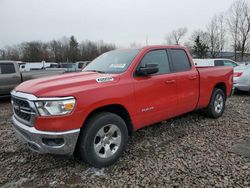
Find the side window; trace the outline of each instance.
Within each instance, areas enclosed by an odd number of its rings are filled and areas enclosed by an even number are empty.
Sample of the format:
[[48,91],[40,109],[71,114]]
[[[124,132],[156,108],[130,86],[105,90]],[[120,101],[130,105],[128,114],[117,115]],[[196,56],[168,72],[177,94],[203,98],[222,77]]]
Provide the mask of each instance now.
[[172,49],[171,52],[172,57],[173,65],[174,72],[178,72],[187,71],[191,69],[191,66],[187,55],[185,51],[181,49]]
[[2,63],[4,64],[0,64],[0,68],[1,72],[0,70],[1,74],[8,74],[15,73],[15,68],[13,64],[11,63]]
[[225,60],[224,62],[224,66],[228,66],[235,67],[237,66],[237,64],[231,61],[229,61]]
[[151,51],[146,54],[141,61],[140,66],[145,67],[147,63],[148,64],[157,64],[159,69],[159,72],[155,74],[161,74],[168,73],[170,72],[170,68],[168,59],[167,52],[164,50],[153,50],[155,51]]
[[79,70],[80,69],[83,67],[84,63],[79,63],[78,66]]
[[224,66],[224,61],[222,60],[215,60],[214,62],[215,66]]

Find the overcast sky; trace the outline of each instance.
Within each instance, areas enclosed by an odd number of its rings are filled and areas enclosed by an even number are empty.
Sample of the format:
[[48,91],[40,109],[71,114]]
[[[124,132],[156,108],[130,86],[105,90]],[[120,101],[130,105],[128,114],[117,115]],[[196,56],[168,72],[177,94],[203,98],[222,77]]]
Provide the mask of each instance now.
[[204,29],[206,24],[213,15],[227,10],[234,0],[0,0],[0,48],[8,45],[17,44],[22,42],[35,40],[48,41],[54,39],[58,39],[64,36],[74,35],[80,41],[87,39],[95,41],[102,40],[109,43],[113,43],[119,46],[125,47],[129,46],[132,42],[140,43],[144,45],[147,35],[149,44],[160,44],[164,43],[164,38],[167,32],[180,27],[187,27],[190,34],[191,31],[199,28]]

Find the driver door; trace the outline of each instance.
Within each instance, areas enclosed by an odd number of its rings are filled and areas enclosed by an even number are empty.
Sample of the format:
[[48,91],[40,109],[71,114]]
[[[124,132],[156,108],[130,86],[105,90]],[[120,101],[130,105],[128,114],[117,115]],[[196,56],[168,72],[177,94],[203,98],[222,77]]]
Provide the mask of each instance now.
[[157,64],[160,72],[150,75],[146,76],[142,76],[134,75],[134,86],[136,105],[136,111],[137,117],[139,128],[173,117],[176,113],[177,107],[177,99],[178,95],[176,93],[176,78],[175,74],[171,73],[170,65],[167,52],[168,51],[160,49],[162,50],[156,50],[150,51],[145,54],[138,66],[145,67],[146,64]]

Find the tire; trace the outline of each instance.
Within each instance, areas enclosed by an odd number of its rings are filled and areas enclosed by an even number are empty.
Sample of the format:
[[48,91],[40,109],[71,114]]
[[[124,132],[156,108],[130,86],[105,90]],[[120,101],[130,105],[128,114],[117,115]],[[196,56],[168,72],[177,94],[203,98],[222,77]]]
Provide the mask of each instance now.
[[204,111],[206,116],[210,118],[214,118],[215,119],[221,117],[224,112],[225,108],[225,104],[226,100],[225,94],[222,89],[215,88],[213,91],[210,101],[209,105],[207,107]]
[[79,143],[78,147],[80,156],[84,161],[90,164],[95,167],[100,168],[108,166],[116,162],[122,154],[125,149],[127,143],[128,137],[128,132],[126,124],[123,119],[119,116],[113,113],[105,112],[101,112],[91,117],[88,122],[84,125],[83,130],[80,135]]

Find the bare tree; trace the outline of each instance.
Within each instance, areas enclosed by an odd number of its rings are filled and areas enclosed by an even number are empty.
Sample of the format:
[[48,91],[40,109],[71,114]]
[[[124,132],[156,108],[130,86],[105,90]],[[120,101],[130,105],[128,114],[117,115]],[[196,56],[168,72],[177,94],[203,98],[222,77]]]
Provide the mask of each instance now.
[[52,54],[52,61],[57,62],[62,62],[63,60],[63,47],[61,41],[57,40],[52,40],[54,41],[49,42],[49,48]]
[[183,39],[187,32],[188,31],[187,28],[183,27],[185,28],[180,28],[176,30],[174,30],[167,35],[166,38],[165,38],[168,44],[173,44],[180,45],[181,40]]
[[106,44],[102,41],[94,42],[87,40],[86,41],[82,41],[79,46],[80,48],[80,56],[82,60],[92,60],[103,53],[107,52],[108,51],[112,50],[116,48],[115,45],[111,44]]
[[4,49],[0,49],[0,60],[6,60],[6,50]]
[[242,10],[242,5],[245,4],[244,0],[236,0],[231,6],[228,12],[228,25],[231,37],[233,41],[233,45],[232,45],[234,49],[235,57],[235,61],[237,58],[237,48],[239,41],[239,33],[240,19],[243,9]]
[[224,50],[227,39],[226,25],[225,14],[223,13],[221,13],[218,18],[219,30],[219,38],[220,48],[220,52],[222,52]]
[[20,60],[21,52],[20,54],[20,49],[19,45],[12,45],[14,46],[9,46],[5,48],[5,54],[7,58],[8,56],[8,59],[13,60],[19,61]]
[[32,62],[40,61],[44,60],[43,50],[43,46],[42,42],[38,41],[32,41],[34,42],[30,42],[22,43],[21,45],[22,51],[22,55],[23,57],[22,56],[23,61]]
[[78,47],[79,45],[75,37],[73,36],[70,37],[69,48],[69,60],[72,62],[77,62],[75,61],[79,60],[80,52]]
[[33,41],[29,42],[25,42],[19,45],[15,45],[6,47],[4,49],[0,49],[0,59],[17,60],[28,62],[50,61],[57,62],[66,62],[70,61],[74,62],[80,60],[92,60],[101,54],[108,51],[112,50],[116,48],[116,46],[112,44],[107,44],[102,41],[93,42],[91,41],[84,41],[79,44],[74,36],[69,37],[64,37],[60,39],[47,42]]
[[215,15],[210,21],[207,26],[207,31],[209,39],[209,50],[213,58],[218,57],[218,56],[224,48],[225,42],[225,38],[226,32],[224,22],[224,18],[222,13],[220,16]]
[[239,38],[241,46],[241,59],[243,62],[244,54],[247,50],[247,46],[250,38],[250,8],[249,4],[248,4],[244,1],[239,1],[241,4],[242,2],[241,7],[242,11],[240,15],[239,24]]
[[219,52],[220,47],[219,42],[219,36],[220,36],[219,32],[218,19],[216,15],[210,20],[210,21],[207,26],[207,31],[209,39],[209,50],[211,54],[211,55],[213,58],[217,57],[217,56]]

